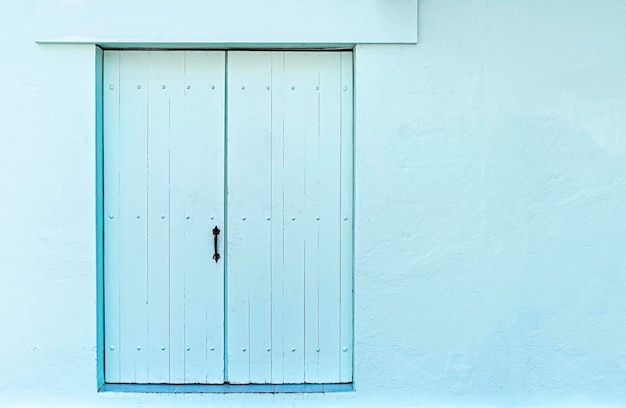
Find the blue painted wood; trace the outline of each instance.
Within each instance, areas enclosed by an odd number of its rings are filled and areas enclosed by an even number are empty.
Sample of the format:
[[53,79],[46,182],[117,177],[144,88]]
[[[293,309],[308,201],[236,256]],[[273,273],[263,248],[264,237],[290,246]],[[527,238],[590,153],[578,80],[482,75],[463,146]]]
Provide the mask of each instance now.
[[283,193],[284,179],[282,170],[284,142],[283,129],[284,104],[283,99],[284,90],[287,85],[283,71],[284,61],[284,53],[271,53],[272,75],[271,81],[272,91],[271,101],[272,107],[272,117],[271,121],[272,131],[271,144],[272,152],[271,164],[273,169],[271,179],[272,188],[271,193],[271,243],[271,275],[272,279],[271,290],[272,321],[271,326],[271,356],[272,360],[271,371],[271,383],[284,382],[284,369],[283,358],[286,346],[284,334],[287,329],[284,318],[285,300],[283,296],[278,296],[283,292],[284,284],[284,277],[286,272],[283,261],[285,255],[283,226],[285,221],[283,214]]
[[[227,68],[224,51],[112,51],[105,54],[104,104],[105,152],[105,249],[106,381],[110,383],[231,384],[296,384],[347,383],[352,381],[353,336],[352,253],[353,205],[352,56],[351,52],[230,52]],[[221,228],[220,247],[223,258],[217,263],[212,260],[212,226]],[[226,145],[224,97],[228,98]],[[228,206],[228,220],[224,226],[225,202]]]
[[228,221],[227,225],[228,235],[228,382],[243,384],[254,382],[261,383],[271,381],[271,234],[271,177],[272,173],[271,128],[271,73],[271,53],[230,52],[228,56],[228,181]]
[[168,215],[169,223],[169,362],[170,383],[181,384],[185,382],[186,369],[185,364],[185,333],[185,316],[186,260],[186,242],[185,237],[186,223],[190,222],[192,215],[195,222],[196,214],[187,214],[185,207],[187,179],[190,170],[187,166],[186,155],[189,148],[185,139],[184,94],[183,84],[181,80],[184,67],[184,60],[180,60],[177,64],[180,70],[178,77],[171,77],[167,83],[158,84],[157,90],[169,92],[170,98],[169,116],[170,120],[168,137],[169,143],[169,211]]
[[[179,78],[184,72],[184,53],[147,52],[149,68],[146,86],[149,94],[147,119],[149,132],[147,158],[147,173],[148,193],[147,197],[148,237],[147,257],[149,274],[148,279],[148,346],[148,382],[161,383],[170,382],[170,352],[172,345],[169,338],[170,320],[164,317],[169,316],[170,306],[170,221],[171,217],[169,188],[170,174],[170,106],[174,87],[170,78]],[[162,90],[162,84],[167,84],[166,88]]]
[[144,383],[148,380],[148,308],[147,227],[147,171],[148,131],[147,116],[148,101],[147,84],[149,67],[146,53],[137,51],[120,52],[119,77],[119,215],[119,245],[120,261],[119,272],[120,346],[120,363],[121,382]]
[[341,93],[340,72],[340,53],[326,53],[320,55],[319,86],[318,96],[319,106],[318,110],[319,122],[317,146],[319,167],[318,174],[319,189],[316,193],[318,198],[318,255],[319,271],[317,286],[317,304],[319,311],[316,317],[319,355],[319,370],[317,374],[323,381],[338,382],[340,377],[339,363],[340,355],[340,317],[339,310],[340,288],[340,271],[339,267],[340,251],[340,202],[341,190],[339,174],[341,169],[340,142],[341,116],[340,97]]
[[341,186],[340,201],[341,220],[340,225],[340,304],[340,344],[341,348],[340,367],[340,382],[351,382],[353,377],[353,244],[353,193],[354,189],[353,172],[354,142],[353,121],[353,58],[352,53],[342,51],[340,64],[341,86],[341,155],[340,160],[341,164],[340,179]]
[[96,210],[95,216],[96,224],[96,294],[97,315],[96,322],[97,346],[97,387],[101,387],[105,380],[104,375],[104,357],[105,353],[104,324],[104,255],[103,251],[104,247],[104,223],[103,172],[103,113],[102,109],[103,99],[103,50],[97,46],[95,50],[96,62],[96,132],[95,149],[96,155],[95,159],[96,167],[96,188],[95,192]]
[[282,291],[273,295],[283,297],[283,308],[282,312],[284,347],[282,357],[277,363],[283,364],[283,383],[303,383],[304,379],[305,315],[304,299],[305,233],[304,229],[305,219],[304,205],[305,201],[305,158],[304,129],[306,125],[302,120],[305,113],[305,87],[314,85],[305,83],[306,79],[303,74],[307,63],[305,54],[289,52],[285,52],[283,65],[284,85],[281,90],[283,94],[283,126],[282,130],[283,144],[283,151],[278,153],[282,155],[282,166],[276,169],[283,177],[282,199],[283,241],[284,254],[283,261],[283,284]]
[[184,73],[180,81],[184,99],[184,113],[179,124],[181,129],[180,138],[186,172],[181,183],[184,187],[184,271],[185,275],[184,284],[184,353],[185,383],[220,383],[224,381],[223,366],[224,271],[223,246],[223,234],[218,235],[218,251],[223,255],[216,263],[213,257],[213,227],[224,230],[224,85],[225,53],[220,51],[208,52],[185,52]]
[[126,52],[106,52],[104,112],[105,150],[105,258],[106,380],[110,382],[147,383],[223,383],[223,261],[215,262],[212,258],[212,229],[216,224],[223,228],[224,52],[191,51],[161,52],[138,51]]
[[229,52],[228,65],[228,267],[228,382],[241,384],[259,382],[277,383],[338,382],[352,376],[352,101],[352,76],[351,53],[289,52],[242,52]]
[[121,382],[120,331],[120,242],[119,217],[120,213],[119,190],[119,154],[120,150],[119,133],[119,51],[109,51],[104,54],[103,91],[103,146],[104,218],[104,287],[105,363],[105,382]]
[[302,125],[304,156],[304,209],[302,226],[304,234],[304,335],[304,383],[318,383],[325,380],[320,376],[319,356],[319,318],[320,314],[319,291],[320,263],[319,240],[319,227],[320,187],[319,173],[321,165],[319,151],[319,124],[320,120],[319,109],[320,104],[319,93],[320,71],[325,64],[320,64],[318,53],[308,51],[305,55],[305,62],[302,74],[301,89],[304,99],[304,109],[301,121]]
[[354,391],[354,385],[351,383],[329,384],[219,384],[184,384],[180,385],[158,384],[113,384],[109,383],[103,385],[99,391],[102,392],[122,392],[145,393],[319,393],[342,392],[350,392]]

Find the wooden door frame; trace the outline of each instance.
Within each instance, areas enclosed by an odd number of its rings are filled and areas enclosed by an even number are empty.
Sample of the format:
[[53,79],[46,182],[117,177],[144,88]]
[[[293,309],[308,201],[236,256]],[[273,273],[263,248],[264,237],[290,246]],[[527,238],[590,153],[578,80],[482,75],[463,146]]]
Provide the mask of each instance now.
[[[234,393],[247,392],[339,392],[354,391],[356,373],[354,367],[356,349],[352,355],[352,382],[343,384],[285,384],[281,385],[267,384],[231,385],[227,383],[220,385],[177,385],[155,384],[144,385],[140,384],[109,384],[105,383],[104,362],[104,206],[103,200],[104,194],[103,171],[104,162],[103,147],[103,56],[105,48],[95,44],[95,94],[96,98],[95,125],[95,153],[96,173],[95,188],[96,278],[95,286],[96,294],[96,345],[96,383],[98,392],[156,392],[177,393],[200,392]],[[172,49],[181,50],[218,50],[227,52],[236,50],[261,51],[351,51],[353,60],[352,127],[352,215],[353,219],[352,230],[352,323],[352,350],[355,346],[355,276],[356,206],[356,135],[357,131],[356,76],[356,48],[354,44],[325,45],[297,48],[292,45],[275,45],[268,47],[254,44],[245,48],[207,47],[199,47],[180,48],[180,44],[170,49],[165,43],[157,49],[162,50]],[[129,50],[138,48],[115,48],[119,50]],[[150,48],[140,48],[145,51]]]

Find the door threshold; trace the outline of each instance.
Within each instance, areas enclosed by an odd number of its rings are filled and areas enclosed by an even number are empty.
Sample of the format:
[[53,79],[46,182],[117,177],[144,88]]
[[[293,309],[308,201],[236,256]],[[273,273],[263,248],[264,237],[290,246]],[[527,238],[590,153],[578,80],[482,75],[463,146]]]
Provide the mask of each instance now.
[[339,392],[349,392],[354,391],[353,383],[293,384],[130,384],[106,383],[98,390],[101,392],[124,392],[147,393],[316,393]]

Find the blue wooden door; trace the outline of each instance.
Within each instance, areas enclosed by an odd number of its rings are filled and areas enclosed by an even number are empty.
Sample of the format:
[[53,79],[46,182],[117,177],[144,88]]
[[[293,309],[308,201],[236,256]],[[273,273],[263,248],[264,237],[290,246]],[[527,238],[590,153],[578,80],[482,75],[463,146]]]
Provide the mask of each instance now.
[[[105,250],[105,376],[108,383],[343,383],[352,381],[352,337],[353,123],[352,54],[348,52],[231,52],[207,51],[106,51],[105,56],[104,100]],[[218,225],[218,261],[213,260],[214,227]]]
[[231,383],[339,383],[352,381],[352,309],[353,107],[352,52],[228,52],[227,189],[228,216],[227,221],[227,264],[228,378]]
[[105,51],[104,118],[105,322],[105,381],[112,383],[223,383],[224,338],[223,263],[211,260],[213,246],[211,228],[224,223],[224,52],[187,51],[135,52]]

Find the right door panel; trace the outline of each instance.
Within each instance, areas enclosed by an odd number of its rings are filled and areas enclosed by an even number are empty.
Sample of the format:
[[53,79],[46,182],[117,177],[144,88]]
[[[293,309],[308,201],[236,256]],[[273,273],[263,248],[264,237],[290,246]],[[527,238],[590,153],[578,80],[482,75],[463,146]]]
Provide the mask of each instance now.
[[353,309],[352,251],[353,239],[353,87],[352,52],[242,52],[228,52],[227,163],[226,283],[227,287],[227,380],[231,383],[344,383],[352,381]]

